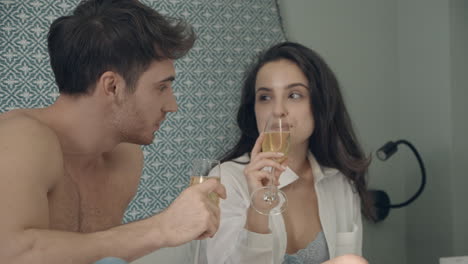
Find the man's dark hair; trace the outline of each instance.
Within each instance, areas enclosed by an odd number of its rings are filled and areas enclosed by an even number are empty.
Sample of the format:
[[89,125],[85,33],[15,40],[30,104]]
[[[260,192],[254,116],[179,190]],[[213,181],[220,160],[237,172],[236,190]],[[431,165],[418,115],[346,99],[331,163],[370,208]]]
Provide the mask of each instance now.
[[123,77],[132,91],[140,75],[148,68],[152,61],[166,59],[177,59],[185,55],[191,48],[195,40],[195,35],[191,27],[187,25],[184,21],[164,16],[136,0],[85,0],[78,5],[71,15],[58,18],[51,25],[48,36],[48,48],[51,64],[60,93],[72,95],[88,94],[93,91],[96,81],[106,71],[115,71]]

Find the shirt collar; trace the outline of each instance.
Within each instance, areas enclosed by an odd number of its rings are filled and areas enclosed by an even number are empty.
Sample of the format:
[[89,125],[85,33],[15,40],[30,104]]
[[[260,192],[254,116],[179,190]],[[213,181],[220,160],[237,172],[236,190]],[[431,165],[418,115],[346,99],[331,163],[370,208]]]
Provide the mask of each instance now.
[[[317,162],[314,156],[310,151],[308,154],[308,159],[310,163],[315,182],[316,183],[327,177],[329,177],[335,175],[339,173],[339,170],[322,166]],[[278,188],[282,188],[292,183],[298,179],[299,179],[299,176],[293,171],[288,167],[281,175],[279,179],[279,184]]]

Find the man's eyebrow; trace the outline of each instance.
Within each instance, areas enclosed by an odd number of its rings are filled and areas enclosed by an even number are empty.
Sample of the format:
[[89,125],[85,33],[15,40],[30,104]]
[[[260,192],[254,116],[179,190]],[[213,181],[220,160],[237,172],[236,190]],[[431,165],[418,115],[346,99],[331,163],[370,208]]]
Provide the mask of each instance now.
[[170,76],[162,80],[155,82],[158,83],[166,82],[168,81],[173,82],[175,80],[175,76]]

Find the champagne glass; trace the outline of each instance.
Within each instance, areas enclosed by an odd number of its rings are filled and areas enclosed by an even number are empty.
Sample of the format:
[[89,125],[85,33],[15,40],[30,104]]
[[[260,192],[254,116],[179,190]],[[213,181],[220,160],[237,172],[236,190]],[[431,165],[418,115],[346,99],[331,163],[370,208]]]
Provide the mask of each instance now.
[[[215,179],[220,182],[221,171],[220,168],[220,160],[208,159],[203,158],[201,159],[196,159],[192,161],[192,168],[190,182],[190,186],[202,183],[209,179]],[[208,194],[208,196],[215,204],[219,205],[219,198],[217,194],[213,192]]]
[[[192,162],[192,166],[190,182],[190,186],[202,183],[209,179],[215,179],[220,181],[221,172],[219,160],[209,159],[201,158],[203,159],[194,159]],[[198,240],[195,243],[195,249],[194,264],[206,263],[205,245],[200,243],[202,242]],[[213,192],[208,194],[209,199],[219,206],[219,197],[217,193]]]
[[[251,203],[253,208],[259,213],[265,215],[277,215],[282,213],[287,207],[287,200],[286,195],[273,184],[273,180],[275,173],[275,169],[271,167],[264,168],[269,171],[270,178],[267,185],[256,190],[251,195]],[[275,160],[278,162],[283,162],[287,157],[290,146],[290,127],[289,122],[285,116],[277,116],[271,115],[268,119],[264,131],[264,138],[262,144],[262,152],[280,152],[285,155],[282,157]]]

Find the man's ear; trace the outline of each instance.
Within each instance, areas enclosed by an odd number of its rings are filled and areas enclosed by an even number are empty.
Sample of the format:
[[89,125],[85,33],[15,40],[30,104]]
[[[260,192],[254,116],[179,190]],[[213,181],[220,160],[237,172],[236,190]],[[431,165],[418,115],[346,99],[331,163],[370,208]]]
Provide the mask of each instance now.
[[97,89],[100,89],[100,93],[106,96],[110,96],[114,97],[119,96],[118,94],[123,88],[124,90],[125,82],[122,77],[118,74],[112,71],[105,71],[101,76],[98,82]]

